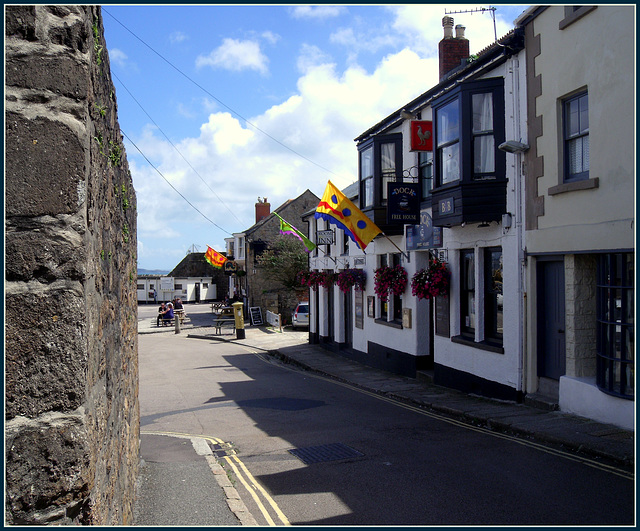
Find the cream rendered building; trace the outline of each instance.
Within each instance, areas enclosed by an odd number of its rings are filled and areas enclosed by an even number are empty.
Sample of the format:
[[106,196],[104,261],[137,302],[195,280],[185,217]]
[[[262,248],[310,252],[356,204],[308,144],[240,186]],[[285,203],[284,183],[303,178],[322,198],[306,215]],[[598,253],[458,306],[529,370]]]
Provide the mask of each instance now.
[[559,405],[560,410],[629,428],[634,427],[635,369],[634,285],[635,271],[635,6],[565,6],[531,7],[515,23],[524,26],[527,61],[528,133],[530,148],[525,157],[527,285],[525,391]]

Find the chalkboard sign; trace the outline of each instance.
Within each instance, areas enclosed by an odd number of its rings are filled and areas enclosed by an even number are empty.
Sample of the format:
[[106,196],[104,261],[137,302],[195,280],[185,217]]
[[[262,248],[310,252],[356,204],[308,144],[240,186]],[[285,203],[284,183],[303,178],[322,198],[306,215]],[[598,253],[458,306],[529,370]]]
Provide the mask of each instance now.
[[435,297],[435,322],[436,334],[440,336],[449,337],[450,335],[450,314],[449,297],[445,295]]
[[261,308],[259,307],[250,307],[249,312],[250,310],[250,316],[252,325],[262,325],[263,323]]

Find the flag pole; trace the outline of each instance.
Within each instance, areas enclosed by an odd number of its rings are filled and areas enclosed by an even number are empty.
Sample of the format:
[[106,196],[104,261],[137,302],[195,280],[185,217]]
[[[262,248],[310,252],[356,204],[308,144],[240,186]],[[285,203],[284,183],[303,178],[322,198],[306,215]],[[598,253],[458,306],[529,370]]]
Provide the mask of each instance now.
[[402,257],[405,257],[408,263],[410,261],[409,256],[408,254],[407,254],[399,248],[397,244],[390,239],[385,233],[381,232],[382,235],[404,256]]

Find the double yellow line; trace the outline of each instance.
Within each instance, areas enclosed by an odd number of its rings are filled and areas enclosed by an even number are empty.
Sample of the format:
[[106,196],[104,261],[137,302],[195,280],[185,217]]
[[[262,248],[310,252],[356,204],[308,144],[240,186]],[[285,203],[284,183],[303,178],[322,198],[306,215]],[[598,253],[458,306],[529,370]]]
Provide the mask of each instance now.
[[[222,459],[229,464],[235,475],[249,493],[269,526],[291,526],[290,522],[275,501],[254,477],[243,462],[238,457],[231,449],[231,455],[225,455]],[[164,435],[185,438],[195,438],[204,440],[220,446],[223,449],[232,447],[220,439],[215,437],[174,432],[148,432],[142,432],[143,434]],[[276,518],[279,522],[275,521],[266,505],[269,505]]]

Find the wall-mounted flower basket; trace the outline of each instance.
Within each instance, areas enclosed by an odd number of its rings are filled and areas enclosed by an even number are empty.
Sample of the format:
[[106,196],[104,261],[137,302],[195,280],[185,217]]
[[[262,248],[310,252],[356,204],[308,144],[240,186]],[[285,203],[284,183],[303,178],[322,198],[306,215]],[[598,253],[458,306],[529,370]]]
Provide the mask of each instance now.
[[411,282],[412,290],[412,294],[420,299],[427,299],[438,296],[448,294],[450,273],[446,267],[446,263],[436,259],[430,259],[428,268],[418,271],[412,278]]
[[387,301],[390,292],[397,296],[401,295],[405,290],[407,285],[408,277],[406,270],[402,266],[398,265],[393,267],[385,266],[379,268],[375,270],[374,285],[374,291],[382,301]]
[[297,279],[303,287],[310,288],[317,292],[318,286],[322,286],[326,288],[330,287],[334,282],[335,273],[320,271],[300,271],[297,275]]
[[336,283],[341,291],[345,293],[349,292],[354,285],[357,290],[362,291],[365,289],[366,281],[366,272],[361,269],[346,269],[339,272],[336,277]]

